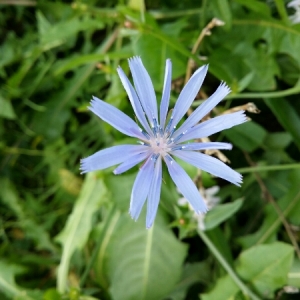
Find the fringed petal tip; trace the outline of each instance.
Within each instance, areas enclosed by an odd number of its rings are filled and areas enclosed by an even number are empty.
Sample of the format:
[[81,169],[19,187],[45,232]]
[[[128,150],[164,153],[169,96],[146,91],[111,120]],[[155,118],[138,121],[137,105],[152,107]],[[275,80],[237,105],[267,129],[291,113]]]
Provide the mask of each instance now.
[[221,81],[220,87],[222,87],[227,94],[226,95],[230,93],[231,92],[231,88],[225,83],[227,82]]
[[240,175],[239,179],[235,185],[239,186],[240,188],[241,186],[241,185],[243,182],[243,177],[240,173],[239,175]]
[[206,204],[204,203],[203,202],[201,209],[199,210],[194,210],[197,215],[204,214],[206,214],[209,210]]
[[85,159],[81,159],[80,162],[80,168],[79,168],[81,172],[80,173],[80,174],[84,174],[88,172],[86,160]]
[[94,110],[96,105],[97,105],[97,101],[101,101],[100,99],[94,96],[92,96],[92,100],[91,98],[88,108],[87,106],[88,110],[89,110],[93,112],[93,108]]
[[130,58],[128,58],[128,62],[143,62],[141,60],[141,56],[135,55],[137,56],[134,56]]

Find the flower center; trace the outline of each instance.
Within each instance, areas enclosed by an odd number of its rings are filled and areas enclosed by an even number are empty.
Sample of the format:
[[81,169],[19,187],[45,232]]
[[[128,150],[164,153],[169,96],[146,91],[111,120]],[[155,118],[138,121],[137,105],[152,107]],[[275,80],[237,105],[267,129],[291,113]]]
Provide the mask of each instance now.
[[154,154],[158,154],[162,156],[163,157],[171,150],[170,146],[168,143],[168,139],[167,139],[159,134],[158,135],[157,137],[152,137],[150,138],[149,143],[152,149]]

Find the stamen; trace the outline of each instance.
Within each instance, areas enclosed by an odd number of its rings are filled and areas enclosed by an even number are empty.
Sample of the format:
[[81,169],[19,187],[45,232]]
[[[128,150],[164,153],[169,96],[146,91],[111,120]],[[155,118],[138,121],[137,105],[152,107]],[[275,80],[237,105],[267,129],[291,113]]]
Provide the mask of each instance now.
[[172,139],[173,143],[175,143],[179,140],[180,140],[182,136],[186,134],[187,130],[183,132],[174,139],[173,140]]
[[173,120],[173,113],[166,127],[165,132],[166,133],[168,133],[170,128],[171,128],[171,127]]
[[169,135],[168,138],[171,139],[171,138],[174,133],[176,129],[176,126],[174,126]]
[[152,159],[155,163],[160,154],[154,154],[151,156],[151,161]]
[[151,144],[140,141],[137,141],[137,143],[138,143],[145,146],[149,146],[150,148],[150,145]]
[[162,127],[160,125],[159,128],[160,136],[163,136],[164,133]]
[[166,156],[165,154],[165,158],[167,158],[172,164],[174,160],[173,159],[168,153]]
[[142,130],[141,129],[141,133],[149,140],[150,140],[150,136],[146,131]]
[[181,150],[186,147],[178,145],[173,147],[172,146],[171,151],[179,150]]
[[154,135],[156,138],[159,131],[158,123],[155,117],[153,115],[152,121],[153,119],[153,123],[152,130]]

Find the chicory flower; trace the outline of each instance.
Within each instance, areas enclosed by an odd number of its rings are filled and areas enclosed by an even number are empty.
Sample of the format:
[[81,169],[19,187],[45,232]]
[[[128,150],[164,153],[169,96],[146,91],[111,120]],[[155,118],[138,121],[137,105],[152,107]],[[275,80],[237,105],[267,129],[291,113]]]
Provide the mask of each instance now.
[[133,79],[134,88],[120,66],[117,70],[123,85],[127,93],[135,114],[140,125],[117,108],[95,97],[91,101],[89,110],[124,134],[138,139],[141,145],[120,145],[107,148],[81,160],[81,167],[82,173],[104,169],[118,164],[113,174],[121,174],[143,161],[132,188],[129,213],[133,219],[137,220],[144,204],[147,200],[146,228],[150,228],[154,221],[159,204],[162,179],[162,162],[164,161],[171,177],[178,189],[189,202],[197,214],[207,212],[207,207],[194,183],[184,170],[173,158],[176,157],[211,174],[222,178],[234,184],[239,186],[242,181],[242,176],[222,162],[215,158],[199,152],[199,150],[216,149],[232,149],[232,145],[228,143],[216,142],[194,142],[184,143],[189,141],[202,138],[239,124],[243,123],[247,120],[244,111],[240,111],[215,117],[206,121],[199,123],[224,97],[230,93],[230,88],[222,82],[215,92],[203,103],[177,128],[178,124],[188,110],[199,91],[207,72],[208,66],[203,66],[194,73],[181,92],[171,113],[171,117],[167,119],[171,87],[171,61],[167,59],[165,69],[164,86],[159,111],[157,105],[155,93],[150,77],[139,57],[134,57],[128,60]]

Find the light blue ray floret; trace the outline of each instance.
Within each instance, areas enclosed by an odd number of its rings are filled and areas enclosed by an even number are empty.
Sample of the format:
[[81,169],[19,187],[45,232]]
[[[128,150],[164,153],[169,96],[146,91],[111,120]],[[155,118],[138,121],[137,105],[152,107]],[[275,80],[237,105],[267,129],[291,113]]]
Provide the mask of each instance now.
[[138,123],[118,109],[102,100],[93,97],[89,108],[92,112],[124,134],[138,139],[139,145],[120,145],[101,150],[90,156],[81,160],[81,169],[82,173],[99,170],[118,165],[113,173],[120,174],[144,161],[137,175],[132,189],[129,212],[133,219],[137,220],[146,201],[147,201],[146,227],[150,228],[154,221],[159,204],[162,179],[162,162],[164,161],[169,172],[170,176],[181,193],[186,198],[197,213],[205,213],[207,208],[196,186],[181,166],[174,160],[174,156],[210,173],[239,186],[242,181],[242,176],[222,162],[215,158],[199,152],[199,151],[211,149],[232,150],[232,145],[228,143],[214,142],[202,143],[198,141],[183,143],[192,140],[199,139],[243,123],[247,121],[244,111],[223,115],[199,123],[206,115],[230,93],[230,89],[225,83],[221,83],[216,92],[200,105],[177,129],[177,125],[184,116],[200,90],[208,69],[207,65],[201,67],[194,73],[181,92],[172,112],[171,117],[167,120],[172,79],[172,65],[170,59],[166,61],[163,91],[159,111],[152,82],[149,75],[142,62],[140,57],[134,57],[128,60],[133,79],[134,87],[120,67],[117,70],[124,88],[127,93]]

